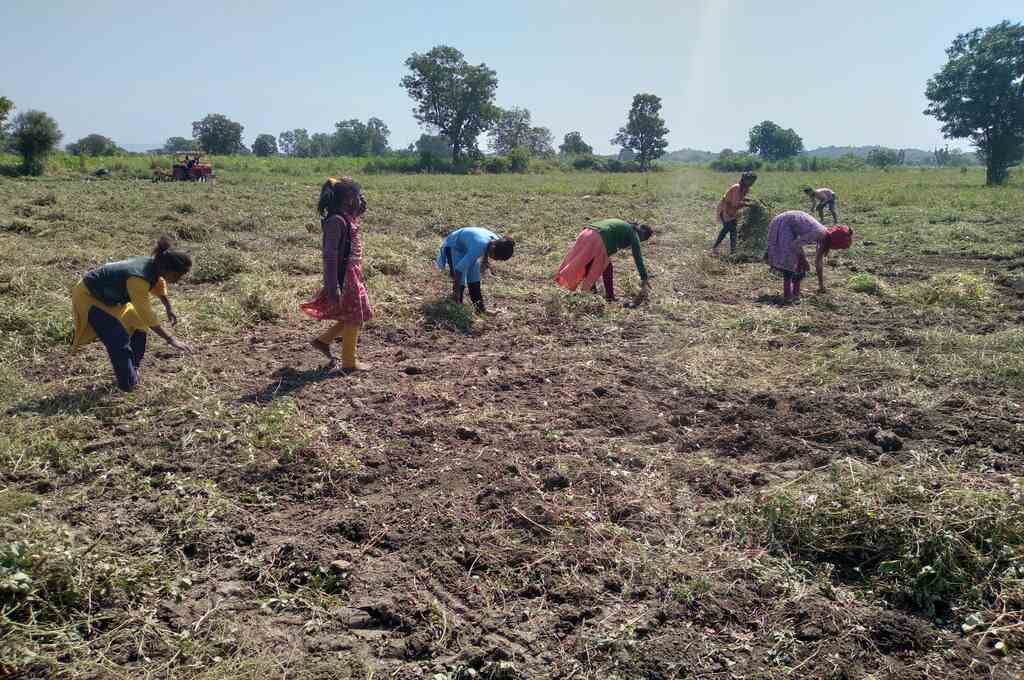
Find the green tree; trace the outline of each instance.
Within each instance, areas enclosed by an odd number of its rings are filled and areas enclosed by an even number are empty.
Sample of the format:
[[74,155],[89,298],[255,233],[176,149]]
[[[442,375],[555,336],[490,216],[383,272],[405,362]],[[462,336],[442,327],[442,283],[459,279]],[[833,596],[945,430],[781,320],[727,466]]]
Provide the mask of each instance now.
[[12,101],[6,97],[0,96],[0,151],[3,151],[6,147],[8,128],[7,118],[13,110],[14,106]]
[[228,155],[239,153],[243,147],[242,138],[244,127],[239,123],[233,121],[221,114],[209,114],[201,120],[193,122],[193,137],[197,140],[204,151],[211,154]]
[[611,140],[612,144],[631,149],[636,152],[641,169],[645,170],[649,168],[651,162],[664,154],[669,142],[665,138],[669,131],[660,115],[661,105],[661,98],[652,94],[636,94],[629,112],[627,125],[621,128]]
[[334,152],[336,143],[336,139],[335,135],[324,133],[315,133],[310,137],[308,157],[326,157],[331,156]]
[[437,135],[421,134],[420,138],[414,144],[415,151],[421,154],[429,154],[435,158],[444,159],[450,159],[452,155],[452,146],[450,141],[445,135]]
[[81,138],[76,142],[67,145],[66,150],[73,155],[100,156],[111,156],[121,151],[117,146],[112,139],[99,134],[94,133]]
[[584,141],[580,132],[574,131],[566,134],[559,148],[560,153],[567,156],[580,155],[593,155],[593,148]]
[[257,136],[252,145],[252,153],[257,156],[264,157],[275,155],[278,153],[277,141],[273,135],[264,133]]
[[508,109],[500,110],[494,124],[488,132],[490,148],[496,153],[502,155],[507,155],[514,149],[528,146],[529,138],[532,124],[530,111],[525,108],[513,107]]
[[281,132],[278,138],[278,146],[281,153],[291,156],[300,157],[311,157],[311,151],[310,140],[307,129],[298,129]]
[[295,143],[295,131],[287,130],[280,133],[277,139],[279,151],[283,154],[288,155],[294,155]]
[[163,153],[172,154],[184,151],[194,151],[196,148],[196,141],[179,136],[173,136],[167,139],[162,149]]
[[404,62],[412,73],[402,78],[401,83],[415,103],[413,114],[420,123],[434,128],[451,140],[453,160],[460,163],[466,151],[477,152],[477,137],[492,126],[497,119],[499,111],[493,102],[498,82],[496,72],[482,63],[476,66],[468,64],[460,50],[441,44],[425,54],[414,53]]
[[553,145],[554,139],[553,135],[549,129],[543,126],[531,127],[527,148],[531,156],[538,158],[548,158],[553,157],[555,153]]
[[346,156],[359,157],[368,155],[368,130],[367,125],[356,119],[337,122],[330,153],[335,156]]
[[946,138],[966,138],[972,141],[986,166],[986,185],[998,185],[1006,182],[1009,167],[1024,158],[1024,25],[1005,21],[987,29],[978,28],[957,37],[946,51],[948,61],[939,72],[928,81],[925,94],[930,103],[924,113],[939,119]]
[[758,155],[765,160],[776,161],[796,156],[804,150],[802,138],[791,128],[785,129],[773,122],[766,120],[750,129],[748,145],[749,152]]
[[898,152],[892,149],[880,147],[870,150],[865,160],[867,164],[873,167],[883,169],[892,166],[900,165],[900,158]]
[[23,157],[23,170],[29,175],[41,175],[45,168],[46,159],[56,148],[62,139],[63,135],[54,119],[44,112],[36,110],[32,110],[19,114],[14,119],[11,137],[14,150]]
[[382,155],[386,153],[390,150],[389,143],[390,130],[383,121],[375,117],[368,118],[366,126],[367,132],[367,146],[369,155]]

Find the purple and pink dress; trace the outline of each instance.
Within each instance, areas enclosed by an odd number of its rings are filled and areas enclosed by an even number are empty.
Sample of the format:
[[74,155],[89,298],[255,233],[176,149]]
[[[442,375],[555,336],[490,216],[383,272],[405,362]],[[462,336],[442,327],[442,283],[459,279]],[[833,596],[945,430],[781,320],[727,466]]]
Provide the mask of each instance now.
[[[363,250],[361,236],[361,224],[358,218],[346,219],[339,215],[332,215],[323,221],[324,286],[312,301],[300,305],[301,310],[315,319],[339,321],[347,325],[359,325],[373,318],[374,314],[365,285],[362,268]],[[338,290],[341,280],[341,292],[336,304],[331,304],[329,292]],[[348,258],[344,257],[346,242],[350,244]]]
[[827,236],[827,229],[817,220],[805,212],[795,210],[781,213],[772,220],[769,226],[767,260],[769,265],[785,274],[799,274],[799,254],[805,246],[816,243]]

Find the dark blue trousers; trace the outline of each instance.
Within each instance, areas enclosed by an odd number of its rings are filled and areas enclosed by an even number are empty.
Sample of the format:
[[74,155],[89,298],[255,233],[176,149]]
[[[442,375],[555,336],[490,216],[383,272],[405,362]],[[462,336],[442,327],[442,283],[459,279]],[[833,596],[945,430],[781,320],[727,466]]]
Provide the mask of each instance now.
[[714,244],[714,248],[718,248],[727,234],[730,239],[730,252],[734,254],[737,243],[737,220],[734,220],[728,221],[723,221],[723,225]]
[[139,381],[138,371],[146,351],[147,333],[138,330],[130,336],[120,321],[95,306],[89,310],[88,321],[107,350],[120,390],[131,391]]

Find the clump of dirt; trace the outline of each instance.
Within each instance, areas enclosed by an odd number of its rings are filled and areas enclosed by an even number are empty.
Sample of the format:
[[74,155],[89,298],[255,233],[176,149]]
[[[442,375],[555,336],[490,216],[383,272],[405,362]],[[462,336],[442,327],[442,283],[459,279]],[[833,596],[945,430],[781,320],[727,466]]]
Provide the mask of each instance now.
[[932,643],[934,636],[930,634],[926,625],[921,621],[897,612],[882,610],[869,620],[869,632],[872,639],[879,649],[886,653],[893,653],[926,650]]

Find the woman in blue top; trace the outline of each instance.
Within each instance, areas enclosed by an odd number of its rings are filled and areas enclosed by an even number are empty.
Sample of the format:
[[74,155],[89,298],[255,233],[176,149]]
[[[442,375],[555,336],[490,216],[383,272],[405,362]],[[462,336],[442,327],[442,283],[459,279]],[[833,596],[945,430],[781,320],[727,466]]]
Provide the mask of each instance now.
[[502,237],[484,227],[463,227],[450,233],[443,242],[437,257],[437,268],[443,270],[447,268],[450,272],[453,280],[453,300],[462,305],[464,290],[468,284],[470,297],[479,313],[486,313],[481,287],[481,274],[488,268],[490,259],[505,261],[512,257],[514,250],[514,240],[508,237]]

